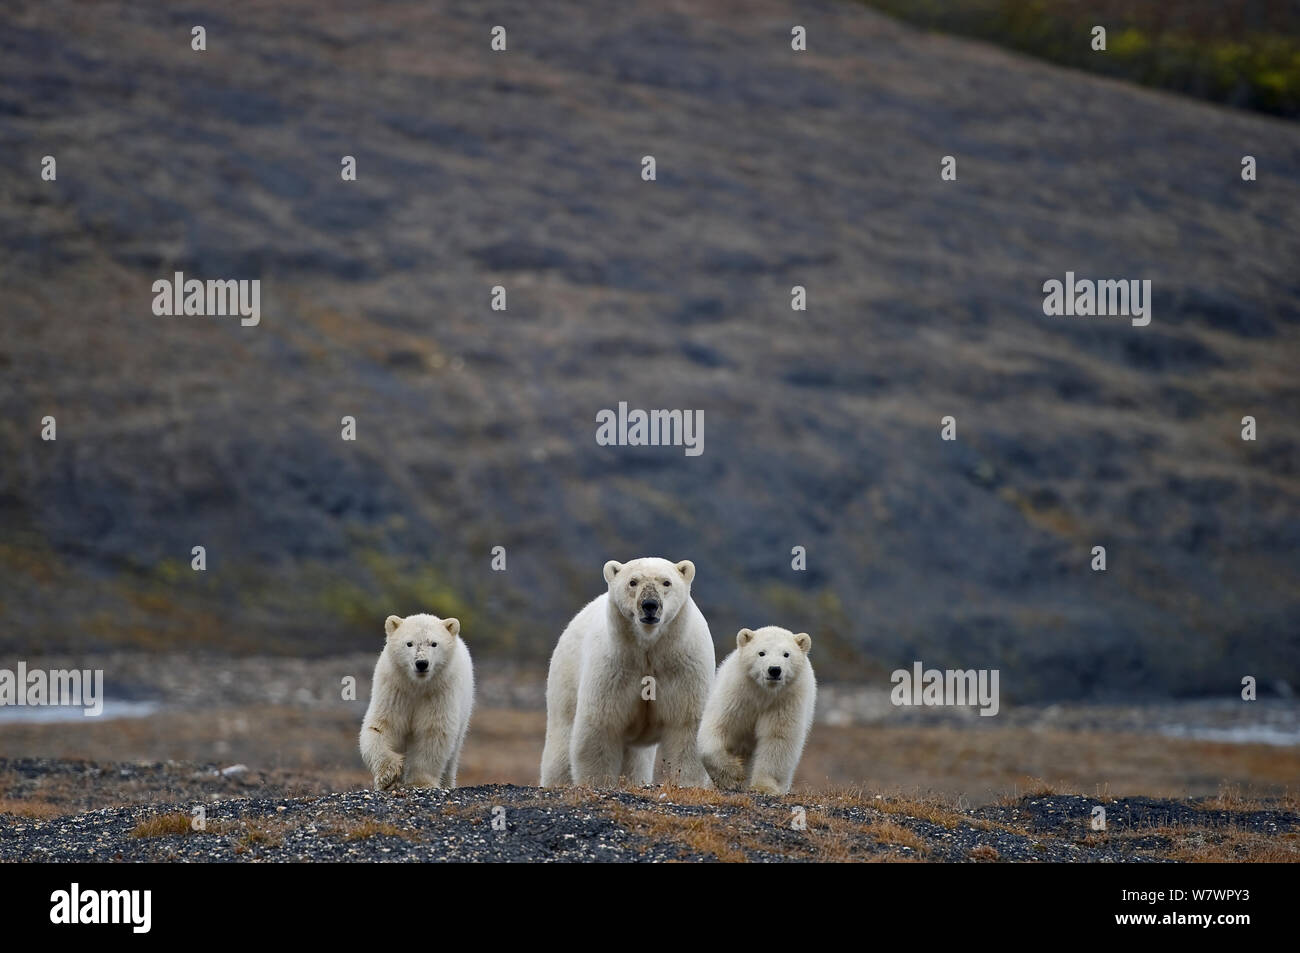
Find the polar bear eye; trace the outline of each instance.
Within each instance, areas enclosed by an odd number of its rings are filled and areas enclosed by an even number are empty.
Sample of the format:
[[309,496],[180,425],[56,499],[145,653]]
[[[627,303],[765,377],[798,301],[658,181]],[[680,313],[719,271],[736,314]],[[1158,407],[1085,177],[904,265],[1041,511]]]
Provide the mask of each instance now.
[[413,647],[413,642],[409,641],[406,643],[407,647]]
[[788,651],[784,653],[784,657],[787,658],[789,658],[790,653]]
[[765,655],[765,651],[761,651],[758,653],[759,657],[764,657]]
[[430,646],[436,648],[438,644],[437,642],[432,642]]
[[663,586],[664,588],[668,588],[672,585],[670,581],[663,581]]
[[637,586],[638,582],[635,578],[629,581],[629,588],[634,588]]

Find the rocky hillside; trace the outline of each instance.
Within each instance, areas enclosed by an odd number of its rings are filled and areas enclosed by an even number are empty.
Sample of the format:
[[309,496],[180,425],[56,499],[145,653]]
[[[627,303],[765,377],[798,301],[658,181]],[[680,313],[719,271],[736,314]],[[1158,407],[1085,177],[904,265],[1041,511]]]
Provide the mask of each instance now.
[[[477,652],[542,659],[569,615],[600,590],[603,560],[655,553],[697,562],[696,596],[723,646],[740,626],[775,622],[813,632],[826,674],[874,677],[912,663],[1001,668],[1004,699],[1231,692],[1243,673],[1300,685],[1296,554],[1300,549],[1300,231],[1300,128],[1070,72],[977,44],[925,35],[850,2],[617,2],[593,19],[586,4],[397,2],[366,10],[335,0],[169,5],[24,0],[0,10],[0,652],[117,649],[319,653],[376,647],[386,614],[428,610],[460,617]],[[1152,322],[1043,316],[1041,283],[1066,274],[1152,281]],[[178,271],[202,279],[260,279],[262,321],[153,315],[151,284]],[[705,451],[597,446],[595,415],[618,405],[702,410]],[[1257,156],[1259,181],[1240,180],[1241,155]],[[1091,546],[1107,546],[1107,572],[1089,571]],[[808,52],[790,50],[794,23],[808,28]],[[942,156],[957,157],[958,181],[939,180]],[[1259,441],[1240,440],[1242,416],[1257,417]],[[808,311],[791,311],[791,286],[807,288]],[[496,23],[507,26],[508,51],[488,47]],[[957,441],[939,440],[943,416],[957,418]],[[791,570],[793,546],[807,547],[807,572]],[[495,285],[508,289],[508,311],[490,309]],[[206,27],[207,51],[191,50],[192,26]],[[342,156],[356,157],[357,181],[341,179]],[[641,180],[644,155],[656,156],[657,181]],[[40,439],[44,416],[57,418],[57,441]],[[43,156],[57,158],[57,180],[40,178]],[[207,548],[206,572],[189,568],[196,545]],[[357,440],[340,439],[342,417],[355,417]],[[506,547],[507,571],[491,570],[494,546]]]

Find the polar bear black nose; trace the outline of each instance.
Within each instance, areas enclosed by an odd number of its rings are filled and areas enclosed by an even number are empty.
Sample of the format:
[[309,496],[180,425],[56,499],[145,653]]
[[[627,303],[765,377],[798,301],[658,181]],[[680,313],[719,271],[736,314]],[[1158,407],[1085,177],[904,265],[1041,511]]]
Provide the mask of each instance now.
[[776,679],[780,677],[782,673],[781,667],[777,666],[768,667],[768,674],[770,678]]
[[650,615],[658,611],[660,604],[657,600],[649,599],[641,601],[641,607],[645,615]]
[[416,661],[415,665],[417,670],[422,672],[427,670],[429,665],[428,660],[421,659]]

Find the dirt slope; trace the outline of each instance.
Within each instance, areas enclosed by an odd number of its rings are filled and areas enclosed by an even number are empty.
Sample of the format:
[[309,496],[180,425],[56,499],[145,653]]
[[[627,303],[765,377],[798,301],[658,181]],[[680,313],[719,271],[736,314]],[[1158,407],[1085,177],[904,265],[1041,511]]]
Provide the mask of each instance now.
[[[543,658],[569,614],[599,590],[602,561],[656,552],[697,561],[696,595],[723,646],[740,626],[776,622],[818,633],[820,657],[843,672],[876,676],[920,658],[929,666],[999,667],[1008,699],[1231,691],[1243,673],[1299,684],[1300,390],[1295,378],[1300,330],[1300,131],[1295,126],[1071,73],[971,43],[922,35],[851,3],[703,2],[580,4],[392,2],[372,12],[334,0],[149,8],[123,2],[6,4],[0,12],[0,524],[0,647],[9,653],[121,646],[303,653],[371,646],[388,612],[456,613],[480,651]],[[199,278],[260,278],[263,316],[256,329],[225,319],[154,317],[150,284],[177,271]],[[1153,322],[1044,317],[1041,283],[1066,274],[1152,280]],[[595,413],[618,405],[704,410],[705,453],[596,446]],[[1237,170],[1243,153],[1257,156],[1260,181],[1243,184]],[[508,53],[488,50],[492,24],[508,26]],[[789,50],[791,24],[808,27],[809,52]],[[1089,572],[1088,551],[1106,545],[1109,571]],[[958,182],[939,181],[941,156],[958,157]],[[940,417],[957,417],[959,441],[939,441]],[[789,310],[793,284],[808,288],[808,312]],[[1238,438],[1245,414],[1260,421],[1258,443]],[[508,312],[490,311],[490,288],[508,288]],[[192,546],[208,548],[207,573],[189,570]],[[341,181],[340,156],[357,157],[359,180]],[[207,27],[207,53],[189,49],[193,24]],[[58,157],[57,182],[38,178],[45,154]],[[58,418],[57,442],[38,439],[45,414]],[[358,441],[339,440],[342,416],[358,419]],[[794,545],[808,548],[808,572],[790,571]],[[508,572],[489,569],[495,545],[509,552]],[[657,157],[657,182],[639,178],[645,154]]]

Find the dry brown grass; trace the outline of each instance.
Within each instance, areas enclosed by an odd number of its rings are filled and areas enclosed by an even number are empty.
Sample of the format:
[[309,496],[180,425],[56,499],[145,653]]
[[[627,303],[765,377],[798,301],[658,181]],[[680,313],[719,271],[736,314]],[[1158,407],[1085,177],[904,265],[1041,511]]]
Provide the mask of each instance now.
[[968,852],[972,860],[981,861],[995,861],[999,860],[1000,856],[999,852],[992,845],[982,844],[973,848]]
[[1214,797],[1206,800],[1204,804],[1205,809],[1214,810],[1239,810],[1248,809],[1253,806],[1250,799],[1243,796],[1240,785],[1223,783]]
[[892,797],[873,801],[871,805],[884,813],[911,817],[930,822],[951,830],[962,825],[988,831],[998,830],[1026,836],[1030,833],[1025,828],[990,819],[973,817],[952,808],[936,798],[922,798]]
[[274,824],[270,823],[246,822],[246,829],[243,835],[237,840],[234,850],[235,855],[247,853],[255,847],[274,848],[283,846],[283,836],[286,826],[282,823]]
[[[926,858],[932,853],[923,836],[893,818],[916,818],[950,830],[959,826],[1029,835],[1026,829],[983,818],[971,818],[934,797],[883,797],[857,785],[842,785],[817,792],[794,792],[774,803],[756,801],[752,794],[665,785],[642,793],[650,800],[642,810],[611,799],[606,793],[577,788],[565,789],[564,800],[601,811],[632,834],[657,844],[679,845],[683,853],[707,853],[725,862],[746,862],[753,853],[770,852],[793,858],[824,862],[909,861]],[[658,809],[663,802],[723,809],[717,813],[683,816]],[[792,828],[793,810],[800,807],[807,812],[801,842],[775,835]],[[888,815],[866,820],[846,818],[839,811],[853,808]]]
[[32,819],[45,819],[67,815],[68,811],[55,804],[43,800],[0,798],[0,815],[7,815]]
[[658,787],[657,797],[662,795],[664,800],[683,805],[702,806],[723,806],[749,810],[756,808],[753,796],[747,793],[701,788],[680,786],[671,782],[666,782]]
[[414,841],[419,839],[418,833],[412,829],[403,828],[388,822],[377,821],[372,819],[367,819],[363,821],[343,825],[335,829],[332,833],[341,834],[349,841],[361,840],[377,836],[392,836]]
[[743,846],[762,847],[751,837],[740,837],[739,832],[720,823],[718,818],[705,815],[682,817],[646,810],[634,809],[615,802],[606,809],[610,817],[626,830],[654,844],[668,843],[681,847],[685,851],[712,855],[722,862],[747,862],[749,858]]
[[1099,803],[1111,803],[1117,799],[1110,791],[1108,783],[1098,783],[1092,793],[1086,793],[1078,786],[1061,782],[1051,784],[1039,778],[1026,778],[1023,783],[1018,783],[1013,786],[1012,790],[997,797],[993,803],[1006,807],[1013,807],[1018,805],[1022,799],[1061,796],[1073,796],[1086,797]]
[[877,792],[920,790],[953,797],[963,793],[974,807],[994,803],[1009,804],[1028,794],[1037,797],[1079,792],[1105,803],[1117,797],[1140,796],[1180,798],[1215,796],[1222,779],[1260,797],[1295,796],[1300,775],[1300,749],[1105,732],[1038,729],[1012,725],[975,729],[944,725],[875,726],[837,726],[818,724],[811,734],[796,779],[797,786],[827,791],[852,779]]
[[[917,860],[930,854],[925,839],[905,826],[886,817],[863,822],[833,813],[827,808],[860,807],[878,808],[881,803],[858,788],[844,789],[829,794],[802,792],[784,797],[774,803],[759,802],[748,793],[664,786],[653,804],[639,809],[611,800],[600,806],[613,820],[633,834],[653,843],[678,845],[686,852],[709,854],[723,862],[745,862],[758,853],[775,853],[789,858],[826,862]],[[660,802],[722,809],[717,812],[682,816],[657,809]],[[794,827],[795,809],[804,810],[805,828]],[[584,792],[584,804],[601,797],[597,792]],[[798,829],[800,837],[792,840],[785,832]]]
[[[811,790],[869,808],[876,792],[923,791],[953,797],[964,793],[973,805],[1012,801],[1025,794],[1087,793],[1103,802],[1114,796],[1213,797],[1225,782],[1258,797],[1290,796],[1292,809],[1298,808],[1296,778],[1300,776],[1300,750],[1094,732],[1036,731],[1014,726],[975,730],[941,726],[838,726],[816,725],[796,777],[795,793]],[[86,725],[16,724],[0,727],[0,743],[9,757],[85,758],[91,751],[98,760],[207,760],[219,751],[221,760],[301,773],[303,794],[371,785],[355,749],[358,717],[347,711],[315,711],[282,706],[258,705],[213,712],[179,712]],[[544,731],[544,713],[485,708],[475,712],[459,780],[463,786],[487,783],[536,784]],[[42,799],[77,810],[143,801],[149,794],[126,786],[88,792],[83,783],[54,779],[38,793]]]
[[179,812],[174,812],[166,814],[158,815],[141,822],[131,831],[129,836],[136,838],[157,837],[176,835],[187,835],[196,832],[192,823],[193,818],[187,814]]
[[1300,863],[1300,843],[1294,834],[1277,836],[1229,828],[1208,829],[1189,827],[1163,827],[1144,832],[1167,838],[1170,842],[1169,848],[1160,853],[1172,860],[1193,863]]
[[[566,788],[560,798],[571,806],[581,805],[598,810],[635,836],[654,844],[672,844],[683,852],[710,855],[723,862],[748,862],[751,853],[763,851],[789,852],[789,845],[777,843],[769,837],[776,830],[790,829],[793,814],[781,807],[773,808],[757,804],[751,794],[681,786],[670,782],[654,788],[623,788],[648,800],[645,807],[631,806],[613,798],[607,793],[584,788]],[[670,805],[719,808],[716,812],[684,815],[673,813]]]
[[[793,852],[808,859],[826,862],[897,861],[912,861],[924,859],[931,851],[923,838],[910,829],[887,818],[883,818],[864,822],[837,816],[812,808],[808,816],[808,842],[806,850]],[[913,851],[910,855],[890,848]],[[871,849],[873,845],[885,849],[878,852]]]
[[473,822],[480,819],[484,819],[484,809],[480,806],[475,806],[460,804],[444,804],[440,812],[441,816],[451,819]]
[[1279,795],[1265,798],[1243,792],[1239,784],[1222,783],[1217,794],[1196,805],[1198,809],[1210,811],[1215,810],[1239,811],[1286,810],[1294,811],[1300,810],[1300,793],[1288,790]]
[[1040,797],[1053,796],[1064,793],[1060,784],[1054,785],[1040,778],[1030,778],[1024,789],[1019,792],[1021,797]]
[[922,854],[928,852],[928,848],[923,838],[904,826],[886,819],[863,827],[862,832],[867,834],[883,844],[907,847],[915,850]]
[[[576,807],[589,802],[593,798],[601,796],[593,789],[581,787],[570,787],[564,789],[560,795],[560,801],[567,806]],[[545,804],[544,799],[538,799],[539,803]]]

